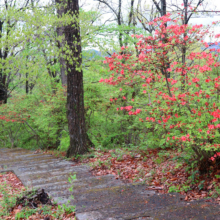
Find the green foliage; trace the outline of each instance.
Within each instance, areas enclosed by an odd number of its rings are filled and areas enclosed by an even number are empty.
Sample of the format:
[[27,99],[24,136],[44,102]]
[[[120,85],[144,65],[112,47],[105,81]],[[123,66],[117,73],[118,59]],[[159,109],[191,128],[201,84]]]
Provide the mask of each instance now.
[[179,186],[170,186],[168,192],[171,193],[176,192],[180,192]]
[[[40,206],[37,208],[23,207],[21,211],[17,213],[16,212],[15,219],[18,220],[23,219],[27,219],[32,215],[37,213],[41,213],[42,217],[44,215],[50,215],[56,218],[57,219],[62,219],[63,214],[70,214],[74,212],[75,212],[75,206],[73,206],[69,205],[70,200],[65,206],[65,204],[61,205],[58,205],[57,208],[54,206],[46,205]],[[0,204],[1,209],[0,210],[0,217],[4,217],[9,216],[12,209],[16,206],[17,202],[18,199],[23,197],[25,193],[15,194],[11,195],[7,190],[7,185],[5,184],[0,186],[0,194],[2,194],[2,196]],[[69,180],[71,185],[76,178],[76,176],[75,175],[71,175]],[[36,191],[34,190],[29,192],[29,196],[35,195]]]
[[[142,29],[132,26],[109,24],[104,26],[99,19],[100,13],[94,10],[86,11],[81,9],[79,19],[81,29],[83,66],[82,64],[84,83],[84,94],[87,129],[89,137],[96,147],[114,148],[121,147],[130,147],[142,149],[159,147],[163,148],[176,146],[176,140],[172,140],[172,136],[180,139],[185,134],[195,137],[195,143],[192,149],[192,143],[184,142],[177,147],[185,150],[189,156],[194,154],[193,148],[199,149],[198,155],[210,156],[205,146],[199,146],[203,142],[217,144],[220,139],[219,133],[215,131],[215,139],[211,138],[206,129],[202,133],[197,130],[201,127],[205,127],[212,118],[207,112],[202,112],[200,124],[197,117],[193,118],[188,108],[200,110],[205,104],[205,98],[198,103],[195,98],[188,106],[175,105],[170,110],[166,103],[168,101],[161,97],[157,98],[158,92],[168,93],[166,82],[157,82],[145,88],[141,87],[143,79],[136,74],[132,75],[132,85],[129,77],[136,71],[141,71],[142,67],[156,76],[162,76],[157,72],[161,67],[161,61],[153,52],[151,58],[156,62],[152,64],[138,60],[134,46],[139,40],[130,36],[130,33],[143,34],[143,40],[147,35]],[[75,20],[74,16],[64,15],[58,18],[54,4],[44,8],[38,7],[21,10],[15,7],[2,10],[1,18],[16,23],[12,28],[5,23],[1,43],[4,48],[10,48],[9,55],[4,59],[0,59],[0,66],[6,76],[10,79],[7,88],[10,93],[8,104],[0,106],[0,135],[1,147],[55,148],[65,152],[69,146],[69,135],[66,114],[66,97],[65,88],[61,87],[59,57],[70,60],[72,56],[66,46],[58,47],[58,42],[64,41],[64,36],[58,36],[56,28],[69,24]],[[103,64],[104,56],[109,56],[108,52],[114,52],[124,54],[129,53],[129,60],[115,58],[115,66],[119,63],[133,66],[129,70],[125,68],[126,80],[121,82],[114,87],[106,84],[98,83],[101,78],[118,77],[119,73],[109,71],[109,66]],[[168,122],[165,129],[158,123],[144,120],[148,117],[153,117],[158,121],[171,110],[172,114],[178,113],[180,117]],[[173,62],[181,55],[181,50],[177,49],[176,55],[173,48],[168,45],[166,48],[158,48],[158,53],[167,50],[167,54]],[[202,82],[200,89],[213,96],[210,101],[210,105],[215,102],[219,105],[219,93],[212,94],[211,87]],[[143,110],[138,117],[129,114],[120,107],[131,106],[135,109],[141,108]],[[197,42],[197,39],[192,39],[193,45],[187,45],[187,56],[190,50],[198,51],[202,44]],[[120,50],[117,38],[120,32],[123,36],[123,42],[127,47],[124,52]],[[217,67],[208,72],[213,80],[220,74]],[[185,123],[179,128],[171,131],[169,127],[182,121]],[[192,93],[198,92],[196,87],[186,85],[185,89]],[[194,59],[194,64],[205,64],[206,60]],[[170,88],[180,88],[182,82],[178,82]],[[29,93],[25,95],[25,84],[28,84]],[[156,162],[160,164],[164,159],[162,155]],[[199,75],[200,82],[205,80],[204,75]],[[176,81],[181,78],[179,73],[175,75]],[[177,63],[175,67],[180,68],[182,63]],[[90,48],[95,48],[101,53],[97,53]],[[121,71],[122,66],[118,66],[116,71]],[[177,96],[178,92],[174,91],[173,94]],[[189,73],[192,79],[194,73]],[[170,75],[174,76],[174,70]],[[216,150],[212,147],[210,151]]]
[[96,61],[96,65],[92,66],[88,69],[84,69],[85,101],[85,106],[88,126],[88,130],[89,136],[94,144],[97,146],[101,145],[109,148],[123,146],[128,146],[132,144],[136,146],[141,143],[139,139],[142,139],[142,143],[144,143],[145,137],[143,134],[144,127],[138,123],[138,119],[133,120],[129,116],[115,110],[118,106],[110,101],[110,98],[115,98],[122,99],[119,96],[119,92],[115,91],[112,87],[104,85],[98,82],[100,78],[108,74],[106,67],[101,64],[100,61]]
[[7,187],[6,183],[2,185],[0,185],[0,192],[2,195],[2,201],[0,203],[1,210],[0,212],[0,216],[8,216],[10,212],[10,209],[14,207],[16,204],[16,197],[10,195],[8,191],[7,193],[6,187]]
[[[139,130],[138,145],[145,148],[156,147],[164,148],[171,147],[187,152],[188,155],[193,156],[196,162],[200,161],[204,158],[208,160],[213,151],[219,150],[219,140],[220,140],[218,119],[219,95],[219,77],[216,69],[219,65],[218,55],[214,56],[210,51],[196,53],[191,51],[192,47],[200,45],[197,43],[203,36],[199,35],[201,27],[185,27],[179,25],[170,18],[171,26],[165,27],[163,19],[169,19],[168,15],[159,19],[161,25],[157,27],[157,34],[153,37],[137,36],[140,56],[135,58],[130,51],[130,48],[122,48],[120,52],[113,55],[105,61],[109,66],[109,77],[101,80],[108,86],[110,85],[115,88],[116,98],[113,95],[111,102],[118,109],[115,113],[115,117],[121,117],[120,122],[125,121],[126,124],[121,125],[133,134]],[[185,62],[179,61],[178,56],[183,52],[179,51],[183,44],[186,47]],[[184,30],[187,35],[187,40],[182,41],[182,36],[183,32],[175,32],[178,28]],[[165,32],[169,40],[163,44],[161,37]],[[178,44],[173,44],[172,38],[179,37]],[[198,33],[197,37],[192,36],[192,30]],[[164,64],[169,63],[169,68]],[[205,43],[204,46],[209,47]]]
[[[14,7],[10,7],[2,9],[1,14],[1,18],[14,23],[13,28],[4,23],[4,30],[1,37],[1,43],[4,49],[10,48],[8,56],[0,60],[0,65],[3,70],[3,75],[6,75],[8,80],[7,87],[10,97],[6,106],[0,106],[0,125],[0,139],[2,143],[1,147],[47,148],[51,147],[55,148],[59,147],[59,150],[66,151],[69,145],[69,135],[66,117],[66,102],[65,91],[61,87],[59,57],[67,58],[69,49],[65,46],[59,48],[57,42],[63,42],[64,36],[57,36],[56,28],[69,24],[75,19],[68,14],[58,18],[56,13],[56,9],[54,5],[47,5],[47,7],[32,7],[31,10],[24,8],[19,11],[19,4]],[[118,43],[112,36],[122,32],[124,43],[133,47],[136,40],[130,37],[130,32],[135,30],[138,33],[142,33],[142,30],[132,26],[103,25],[100,19],[100,13],[94,10],[86,11],[80,9],[79,21],[81,30],[81,34],[83,53],[83,64],[85,100],[88,134],[93,143],[97,146],[102,145],[109,148],[119,146],[137,145],[141,143],[138,136],[143,132],[136,121],[130,120],[122,114],[115,114],[115,108],[109,100],[109,96],[114,97],[118,97],[119,92],[115,93],[111,87],[104,86],[97,81],[108,74],[108,70],[103,64],[103,57],[108,55],[107,51],[119,51]],[[97,47],[101,54],[97,54],[90,50],[91,47]],[[25,89],[29,91],[25,96]],[[105,38],[99,37],[104,34]]]
[[31,148],[38,147],[43,148],[52,147],[56,148],[59,144],[60,136],[65,133],[67,121],[66,117],[65,98],[63,97],[64,91],[62,88],[57,88],[55,95],[51,92],[48,93],[44,90],[39,91],[38,95],[22,95],[13,94],[14,98],[11,98],[9,103],[6,105],[0,105],[0,115],[5,119],[0,121],[1,125],[0,131],[1,129],[0,137],[4,143],[3,147],[18,147]]

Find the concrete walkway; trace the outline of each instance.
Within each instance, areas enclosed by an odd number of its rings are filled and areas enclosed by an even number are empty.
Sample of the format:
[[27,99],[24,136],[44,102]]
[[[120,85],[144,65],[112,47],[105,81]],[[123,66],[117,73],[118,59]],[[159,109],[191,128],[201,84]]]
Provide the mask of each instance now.
[[[143,220],[157,219],[162,220],[187,220],[191,219],[204,220],[220,220],[220,206],[203,201],[191,202],[185,202],[184,197],[179,194],[157,194],[153,191],[146,190],[146,186],[139,184],[125,184],[120,181],[115,179],[113,175],[97,177],[91,175],[88,166],[84,165],[77,166],[72,162],[57,158],[53,156],[22,149],[0,149],[0,171],[13,171],[23,183],[26,187],[32,187],[44,189],[51,197],[59,203],[66,203],[69,199],[72,205],[76,205],[76,216],[77,220],[128,220],[128,219]],[[67,178],[75,173],[77,178],[74,182],[73,192],[69,192],[70,184]],[[74,200],[70,200],[70,195],[74,195]]]

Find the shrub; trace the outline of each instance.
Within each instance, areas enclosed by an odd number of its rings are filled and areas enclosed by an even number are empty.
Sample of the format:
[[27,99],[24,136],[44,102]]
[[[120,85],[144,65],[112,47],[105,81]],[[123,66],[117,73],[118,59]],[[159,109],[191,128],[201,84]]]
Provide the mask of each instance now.
[[[199,46],[204,45],[205,49],[210,46],[202,40],[210,32],[201,25],[196,25],[191,27],[187,25],[180,25],[178,20],[172,20],[169,14],[160,18],[156,18],[152,23],[156,29],[154,36],[145,37],[141,35],[132,36],[138,39],[137,48],[139,52],[139,57],[133,56],[128,47],[122,47],[119,54],[114,54],[110,57],[106,57],[104,63],[108,63],[111,74],[110,78],[99,80],[102,82],[114,86],[115,90],[119,93],[118,97],[111,98],[111,101],[115,106],[119,115],[126,117],[142,130],[143,134],[147,135],[145,146],[152,147],[156,146],[164,148],[169,147],[179,148],[193,154],[198,162],[204,158],[208,160],[213,151],[217,151],[220,147],[219,123],[220,113],[219,106],[220,84],[220,78],[217,69],[220,65],[218,55],[212,51],[192,52],[193,46]],[[217,40],[220,35],[216,35]],[[165,25],[169,22],[168,26]]]

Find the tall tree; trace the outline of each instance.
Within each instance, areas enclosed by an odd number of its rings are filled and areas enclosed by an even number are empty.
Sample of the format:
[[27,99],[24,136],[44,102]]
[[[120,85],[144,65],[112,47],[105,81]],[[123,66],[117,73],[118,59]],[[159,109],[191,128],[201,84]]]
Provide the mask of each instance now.
[[31,4],[30,0],[23,0],[19,1],[19,3],[15,0],[5,0],[3,4],[1,3],[0,7],[1,11],[0,22],[0,39],[5,42],[4,43],[2,47],[0,49],[0,61],[1,65],[0,72],[0,104],[5,103],[7,103],[9,82],[10,83],[11,82],[11,78],[10,73],[7,73],[6,69],[5,64],[7,61],[8,57],[13,56],[16,50],[15,51],[16,46],[18,51],[18,45],[10,45],[11,32],[14,30],[18,22],[18,20],[14,18],[13,17],[12,15],[16,13],[21,11],[25,11],[30,4]]
[[84,111],[84,101],[83,80],[82,63],[81,46],[81,42],[79,22],[79,5],[78,0],[65,0],[64,10],[64,14],[69,15],[72,19],[68,24],[64,26],[65,44],[67,48],[65,48],[65,58],[67,74],[67,115],[69,131],[70,139],[70,145],[67,152],[67,157],[70,157],[74,155],[81,154],[86,152],[88,148],[88,140],[86,130],[85,118]]

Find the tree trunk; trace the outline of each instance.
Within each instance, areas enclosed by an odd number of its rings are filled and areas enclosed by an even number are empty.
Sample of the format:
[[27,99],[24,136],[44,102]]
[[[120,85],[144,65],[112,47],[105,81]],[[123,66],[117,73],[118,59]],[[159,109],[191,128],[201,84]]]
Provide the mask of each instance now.
[[67,157],[70,157],[74,155],[81,154],[85,153],[88,148],[88,141],[87,137],[85,120],[84,107],[84,102],[83,79],[82,65],[81,44],[80,31],[78,18],[79,16],[79,7],[78,0],[67,0],[64,8],[64,12],[72,15],[76,19],[69,24],[64,27],[64,31],[66,44],[68,48],[66,51],[66,58],[65,58],[67,73],[67,115],[68,123],[70,138],[70,145],[67,151]]
[[0,104],[6,104],[7,102],[7,93],[4,86],[0,86]]
[[[166,0],[161,0],[161,16],[167,15],[166,14]],[[167,26],[167,22],[165,25]]]
[[[0,104],[7,103],[7,95],[6,80],[6,75],[4,75],[4,70],[2,69],[4,68],[0,69]],[[8,53],[3,53],[5,52],[1,50],[3,49],[0,49],[0,60],[3,60],[7,54]],[[0,21],[0,40],[2,37],[3,27],[4,21]]]
[[6,75],[3,75],[3,71],[0,71],[0,104],[4,104],[7,103],[7,95],[6,80]]
[[29,92],[29,76],[28,75],[30,74],[26,73],[26,86],[25,84],[26,88],[26,94],[30,93]]
[[121,20],[121,10],[122,4],[121,0],[119,0],[119,9],[117,18],[118,22],[119,30],[119,43],[121,48],[123,45],[123,34],[121,28],[122,23]]

